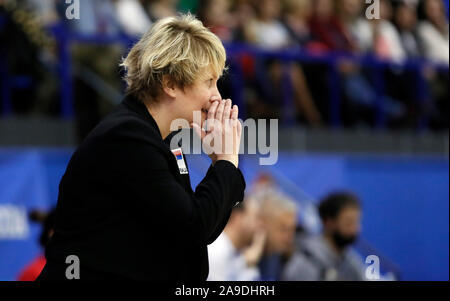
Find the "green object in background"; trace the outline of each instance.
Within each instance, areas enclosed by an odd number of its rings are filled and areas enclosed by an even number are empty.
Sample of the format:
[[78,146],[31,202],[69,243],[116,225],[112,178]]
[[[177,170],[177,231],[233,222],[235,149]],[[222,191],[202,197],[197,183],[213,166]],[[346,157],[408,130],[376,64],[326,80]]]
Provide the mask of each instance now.
[[179,0],[177,7],[177,10],[180,12],[185,13],[190,12],[193,14],[197,14],[199,0]]

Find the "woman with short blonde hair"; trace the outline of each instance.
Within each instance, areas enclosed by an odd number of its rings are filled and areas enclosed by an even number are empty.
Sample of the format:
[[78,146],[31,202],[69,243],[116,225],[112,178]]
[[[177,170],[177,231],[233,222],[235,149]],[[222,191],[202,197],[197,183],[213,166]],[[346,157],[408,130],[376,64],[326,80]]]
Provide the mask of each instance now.
[[[61,181],[56,214],[55,232],[46,249],[46,265],[38,280],[56,280],[75,279],[90,280],[109,279],[198,281],[207,279],[208,271],[207,246],[217,238],[227,223],[232,208],[243,200],[245,181],[238,167],[238,154],[242,129],[238,119],[238,108],[229,100],[222,100],[216,83],[225,68],[226,53],[220,40],[190,14],[159,20],[131,50],[122,63],[126,70],[127,94],[123,102],[94,129],[73,155]],[[187,120],[204,141],[214,141],[213,151],[210,155],[212,162],[204,178],[194,192],[190,185],[189,170],[181,148],[171,149],[168,142],[171,136],[171,122],[181,118]],[[81,264],[75,272],[67,276],[66,256],[76,256]],[[216,147],[216,137],[233,143],[233,147]],[[201,122],[193,120],[193,113],[201,112]],[[208,128],[202,123],[208,120]]]
[[190,14],[179,17],[171,17],[161,20],[152,27],[131,50],[121,65],[125,68],[127,72],[125,79],[128,85],[127,92],[134,95],[142,100],[156,99],[162,87],[162,80],[164,75],[170,76],[174,83],[180,87],[193,85],[203,68],[211,67],[215,77],[220,77],[225,67],[226,55],[222,42],[199,21]]

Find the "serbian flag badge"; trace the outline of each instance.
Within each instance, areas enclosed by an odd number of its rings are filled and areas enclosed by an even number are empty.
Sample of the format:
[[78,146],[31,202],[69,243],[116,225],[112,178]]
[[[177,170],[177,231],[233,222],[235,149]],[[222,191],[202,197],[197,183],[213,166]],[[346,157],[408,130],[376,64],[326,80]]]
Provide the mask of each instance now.
[[174,155],[176,159],[180,174],[188,174],[188,170],[185,163],[183,156],[182,149],[180,148],[172,150],[171,150]]

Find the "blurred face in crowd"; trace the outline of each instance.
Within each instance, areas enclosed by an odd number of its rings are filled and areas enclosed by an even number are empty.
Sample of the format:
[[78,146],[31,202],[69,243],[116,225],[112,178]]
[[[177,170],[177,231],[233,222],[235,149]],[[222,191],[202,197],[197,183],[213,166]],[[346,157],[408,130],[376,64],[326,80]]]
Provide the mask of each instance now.
[[391,20],[393,12],[392,10],[392,6],[389,0],[381,0],[380,3],[380,18],[383,20]]
[[425,0],[425,13],[427,18],[431,21],[437,23],[441,22],[445,17],[445,11],[443,3],[443,1],[439,0]]
[[349,206],[341,209],[337,216],[334,218],[329,218],[324,224],[325,230],[327,234],[331,235],[335,243],[338,248],[343,248],[353,243],[357,238],[360,232],[361,226],[360,222],[361,220],[361,215],[360,208],[353,206]]
[[396,20],[397,25],[403,30],[407,30],[408,31],[413,30],[417,22],[417,16],[415,8],[409,5],[403,4],[405,5],[400,5],[397,9],[395,18]]
[[296,220],[296,216],[294,212],[285,211],[281,211],[270,216],[264,217],[264,225],[266,230],[267,236],[267,248],[268,252],[273,253],[277,253],[282,254],[288,252],[292,246],[295,238]]
[[340,0],[338,3],[340,13],[346,17],[349,18],[354,18],[359,16],[362,10],[362,3],[364,3],[360,0]]
[[235,20],[234,21],[241,25],[244,24],[250,20],[254,19],[256,14],[255,10],[249,2],[244,0],[239,0],[235,5],[233,16]]
[[323,19],[325,19],[329,18],[333,15],[334,11],[334,0],[315,0],[313,1],[314,5],[313,11],[316,17]]
[[230,17],[229,12],[230,4],[228,0],[211,0],[208,5],[206,13],[206,19],[208,24],[212,26],[230,26]]
[[259,14],[261,19],[266,20],[271,20],[279,18],[281,13],[281,8],[280,1],[278,0],[262,0],[259,7]]

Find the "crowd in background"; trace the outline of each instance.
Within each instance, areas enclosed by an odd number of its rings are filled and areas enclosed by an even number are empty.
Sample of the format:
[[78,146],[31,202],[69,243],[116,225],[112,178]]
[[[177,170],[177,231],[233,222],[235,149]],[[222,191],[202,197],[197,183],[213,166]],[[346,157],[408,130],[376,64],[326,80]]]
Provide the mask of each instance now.
[[[369,127],[377,125],[377,112],[385,116],[385,126],[396,129],[415,129],[425,117],[430,128],[436,130],[448,130],[448,69],[441,70],[437,65],[446,67],[449,63],[449,30],[447,10],[442,0],[380,0],[379,19],[368,19],[367,14],[374,13],[369,5],[359,0],[178,0],[103,0],[81,1],[79,7],[79,19],[70,19],[73,7],[63,1],[0,0],[0,38],[5,59],[0,66],[10,74],[31,79],[31,84],[12,91],[14,112],[56,114],[60,111],[58,76],[58,46],[48,30],[53,24],[62,23],[72,32],[85,36],[120,36],[137,37],[142,34],[157,20],[183,12],[193,12],[227,45],[251,45],[267,51],[291,51],[316,56],[339,54],[351,54],[358,57],[369,55],[382,61],[387,61],[398,65],[381,70],[341,57],[331,66],[323,62],[299,61],[287,64],[276,58],[242,55],[238,63],[242,70],[244,103],[248,118],[279,118],[283,122],[286,102],[289,98],[293,119],[300,124],[316,127],[330,126],[334,109],[338,110],[344,127]],[[115,105],[110,99],[119,99],[124,87],[119,75],[118,64],[126,52],[128,45],[75,43],[71,48],[74,65],[72,72],[74,77],[74,104],[80,139]],[[336,67],[340,101],[338,108],[332,108],[329,75],[329,70]],[[232,98],[234,88],[229,74],[219,83],[223,96]],[[407,62],[424,60],[429,63],[415,69],[405,67]],[[381,85],[376,72],[382,72],[381,77],[385,81]],[[427,85],[420,86],[422,77]]]
[[[448,25],[447,10],[442,0],[380,0],[380,19],[368,19],[371,5],[359,0],[264,0],[260,1],[252,0],[101,0],[85,1],[81,0],[79,19],[69,22],[73,30],[85,34],[112,34],[125,33],[132,36],[139,36],[146,32],[153,22],[165,17],[188,11],[195,14],[225,43],[236,41],[251,43],[263,48],[278,49],[297,47],[308,49],[312,51],[345,51],[357,53],[372,52],[381,57],[397,61],[418,57],[424,57],[436,62],[449,64]],[[45,26],[67,18],[69,4],[64,1],[46,0],[1,0],[0,5],[5,6],[10,1],[34,13],[41,25]]]
[[274,280],[301,281],[363,281],[368,280],[365,275],[365,267],[363,259],[352,247],[357,240],[361,229],[361,205],[359,199],[351,193],[345,191],[332,193],[317,203],[319,216],[322,222],[321,230],[316,233],[298,222],[298,214],[300,209],[298,203],[282,192],[273,178],[267,174],[261,174],[252,185],[246,195],[246,200],[239,206],[234,208],[228,224],[217,240],[208,247],[210,270],[208,280],[215,281],[270,281]]
[[[320,56],[344,53],[360,57],[367,55],[398,64],[383,71],[386,93],[379,96],[371,68],[350,59],[340,58],[336,64],[342,100],[341,109],[344,126],[374,126],[380,100],[390,128],[414,129],[423,114],[428,115],[430,127],[435,130],[448,130],[448,69],[442,73],[436,65],[449,65],[449,36],[448,13],[442,0],[380,0],[380,19],[368,20],[365,14],[368,6],[361,0],[80,0],[80,19],[69,20],[66,16],[68,5],[65,1],[47,0],[0,0],[0,75],[8,74],[16,78],[18,88],[12,92],[13,110],[16,114],[40,114],[59,115],[58,48],[51,29],[54,24],[62,23],[72,32],[87,36],[96,35],[137,37],[146,32],[153,23],[162,18],[189,11],[197,15],[226,45],[239,44],[251,45],[270,52],[290,50]],[[362,261],[350,247],[360,233],[360,206],[358,198],[348,193],[333,194],[321,201],[318,208],[323,227],[321,235],[309,235],[297,225],[298,209],[295,202],[281,192],[268,176],[257,179],[242,206],[235,208],[225,231],[209,248],[210,262],[210,280],[364,280]],[[324,63],[299,61],[287,66],[275,58],[246,55],[239,60],[243,73],[244,101],[249,118],[283,118],[282,109],[285,90],[286,74],[292,87],[292,104],[297,122],[307,126],[325,127],[330,125],[330,99],[327,76],[330,66]],[[96,44],[76,43],[71,48],[74,82],[74,106],[79,138],[83,138],[113,106],[114,91],[124,91],[119,64],[128,47],[121,44]],[[429,93],[423,97],[415,91],[416,72],[420,72],[427,82]],[[219,83],[223,98],[232,97],[231,72]],[[429,61],[417,71],[403,67],[408,61]],[[23,279],[29,279],[25,275],[36,273],[34,267],[24,272]],[[39,256],[36,265],[42,264],[43,258]]]

